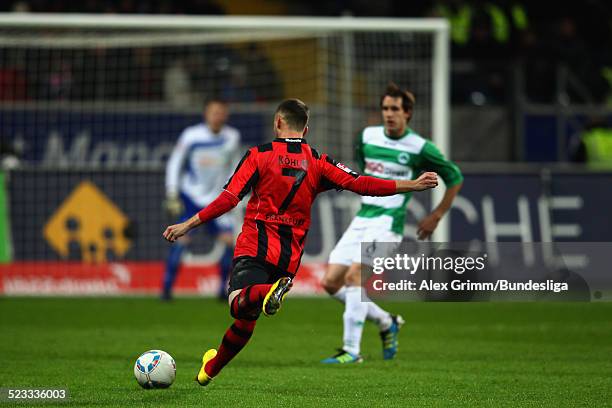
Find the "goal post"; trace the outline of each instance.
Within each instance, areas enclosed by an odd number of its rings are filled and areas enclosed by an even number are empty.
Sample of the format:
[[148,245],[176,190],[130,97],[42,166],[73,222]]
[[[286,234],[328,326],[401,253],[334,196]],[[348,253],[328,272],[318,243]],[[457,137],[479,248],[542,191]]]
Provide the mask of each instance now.
[[[125,214],[112,213],[118,223],[124,218],[147,217],[137,223],[139,240],[112,241],[117,257],[127,256],[136,260],[157,259],[166,251],[158,235],[158,224],[166,223],[157,196],[163,196],[163,169],[169,153],[181,130],[201,119],[202,101],[213,96],[230,101],[231,123],[241,130],[245,146],[260,143],[271,138],[271,115],[279,100],[288,97],[302,98],[312,109],[309,142],[338,159],[353,164],[354,139],[363,126],[380,122],[379,96],[390,80],[413,91],[417,100],[411,128],[425,137],[431,138],[445,155],[450,155],[449,118],[449,24],[443,19],[358,18],[348,17],[281,17],[0,13],[0,140],[19,151],[21,166],[7,174],[12,178],[10,195],[13,259],[66,259],[69,247],[62,240],[76,238],[78,233],[53,230],[70,228],[52,217],[71,208],[67,197],[89,197],[103,203],[112,200]],[[96,238],[76,249],[89,252],[80,259],[107,260],[101,252],[112,238]],[[445,242],[450,236],[447,216],[434,234],[434,241]],[[433,204],[440,201],[443,188],[433,191]],[[35,208],[30,202],[43,203],[46,209]],[[95,189],[96,185],[106,192],[106,198]],[[321,254],[330,248],[321,244]]]
[[[261,38],[299,37],[335,33],[342,33],[342,51],[344,63],[346,87],[342,101],[351,105],[351,95],[352,62],[355,44],[351,34],[360,33],[393,33],[399,35],[413,33],[425,33],[433,36],[431,58],[431,138],[446,155],[450,154],[449,125],[449,27],[446,20],[435,18],[414,19],[333,17],[257,17],[235,16],[172,16],[150,15],[116,15],[0,13],[0,29],[39,29],[95,30],[105,34],[113,30],[119,30],[131,46],[138,46],[138,43],[130,42],[135,32],[143,32],[139,39],[143,45],[170,45],[185,42],[194,44],[199,42],[197,38],[181,35],[185,31],[206,33],[207,39],[201,38],[201,43],[214,41],[216,32],[220,42],[225,38],[231,41],[246,41]],[[96,37],[92,39],[82,38],[71,42],[76,46],[80,42],[85,46],[127,46],[116,38],[107,39]],[[27,41],[11,38],[9,33],[1,33],[0,46],[26,45]],[[52,39],[46,46],[60,48],[66,43]],[[43,46],[42,38],[37,38],[36,45]],[[397,55],[397,60],[403,60],[405,56]],[[387,78],[398,82],[403,78]],[[350,110],[346,108],[346,114],[350,114]],[[229,33],[224,37],[221,32]],[[178,32],[178,37],[172,34]]]

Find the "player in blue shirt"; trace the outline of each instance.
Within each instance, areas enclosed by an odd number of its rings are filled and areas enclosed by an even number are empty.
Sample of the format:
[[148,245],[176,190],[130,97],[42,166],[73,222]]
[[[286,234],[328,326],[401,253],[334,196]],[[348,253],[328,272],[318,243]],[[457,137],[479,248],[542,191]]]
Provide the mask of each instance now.
[[[166,209],[171,215],[179,217],[180,222],[187,220],[195,213],[209,204],[220,194],[232,171],[240,151],[240,134],[238,130],[226,124],[229,115],[228,106],[224,101],[214,99],[207,102],[204,109],[204,122],[186,128],[182,133],[168,161],[166,171]],[[221,282],[219,297],[225,299],[227,295],[227,279],[233,256],[233,218],[231,214],[227,214],[206,224],[209,232],[226,246],[220,260]],[[179,270],[182,254],[190,239],[186,235],[171,247],[167,260],[161,298],[168,301],[172,296],[172,288]]]

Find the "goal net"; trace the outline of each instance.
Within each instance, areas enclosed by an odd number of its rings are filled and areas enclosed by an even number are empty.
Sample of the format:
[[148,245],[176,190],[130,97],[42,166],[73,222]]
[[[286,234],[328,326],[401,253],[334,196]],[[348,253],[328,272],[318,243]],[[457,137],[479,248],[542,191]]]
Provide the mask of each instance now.
[[[432,137],[443,151],[447,150],[448,82],[447,25],[441,20],[322,18],[283,18],[1,14],[0,19],[0,139],[4,166],[0,198],[0,234],[6,243],[0,251],[5,263],[78,261],[93,264],[119,260],[139,262],[162,261],[168,248],[160,238],[160,230],[167,221],[160,204],[164,196],[164,168],[169,154],[182,129],[200,121],[203,101],[216,97],[230,102],[230,124],[240,130],[244,147],[272,139],[272,114],[281,98],[296,97],[305,101],[312,110],[308,143],[338,159],[353,165],[354,138],[365,125],[380,123],[379,96],[390,80],[414,92],[417,102],[411,127],[426,137]],[[199,244],[207,257],[215,258],[214,244],[204,238]],[[338,215],[334,206],[335,236],[349,217]],[[328,244],[313,250],[322,260]],[[317,234],[326,234],[324,225],[315,228]]]

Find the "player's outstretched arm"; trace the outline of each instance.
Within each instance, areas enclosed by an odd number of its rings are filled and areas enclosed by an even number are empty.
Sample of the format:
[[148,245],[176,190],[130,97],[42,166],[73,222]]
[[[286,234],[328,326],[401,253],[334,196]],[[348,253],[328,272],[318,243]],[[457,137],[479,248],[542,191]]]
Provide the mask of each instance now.
[[226,190],[224,190],[216,199],[205,208],[197,213],[185,222],[168,226],[164,232],[163,235],[166,240],[173,242],[193,229],[204,223],[216,218],[229,211],[237,205],[240,199]]
[[205,208],[185,222],[167,227],[163,234],[164,238],[172,242],[189,232],[190,230],[219,216],[229,211],[236,206],[239,202],[257,183],[259,178],[259,174],[255,157],[257,152],[257,148],[251,148],[245,154],[219,196]]
[[396,188],[398,193],[404,193],[414,191],[421,191],[433,188],[438,185],[438,180],[436,172],[425,172],[419,176],[416,180],[396,180]]
[[188,220],[182,223],[171,225],[167,227],[163,234],[164,238],[170,242],[175,242],[179,238],[186,234],[192,229],[202,224],[200,219],[197,213]]
[[386,196],[415,191],[421,191],[436,187],[438,185],[437,174],[432,172],[427,172],[418,177],[416,180],[392,180],[382,179],[370,176],[360,176],[355,179],[349,184],[345,188],[358,194],[370,196]]
[[426,172],[421,175],[415,180],[390,180],[369,176],[361,175],[351,170],[346,166],[333,160],[326,155],[322,155],[319,161],[323,180],[327,188],[323,189],[335,188],[339,190],[343,189],[351,191],[361,195],[370,196],[387,196],[415,191],[421,191],[436,187],[438,184],[437,174],[434,172]]

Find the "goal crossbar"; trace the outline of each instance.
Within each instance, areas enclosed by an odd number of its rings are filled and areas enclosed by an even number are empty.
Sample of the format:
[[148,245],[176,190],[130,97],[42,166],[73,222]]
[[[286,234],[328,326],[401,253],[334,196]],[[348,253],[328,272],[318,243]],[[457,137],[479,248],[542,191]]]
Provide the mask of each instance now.
[[116,29],[195,29],[199,28],[218,29],[234,29],[299,30],[315,32],[320,31],[377,31],[381,32],[398,31],[425,32],[448,31],[449,26],[447,20],[436,18],[364,18],[342,17],[298,17],[258,16],[187,16],[165,15],[104,15],[86,14],[24,13],[0,13],[0,26],[40,27],[81,28]]

